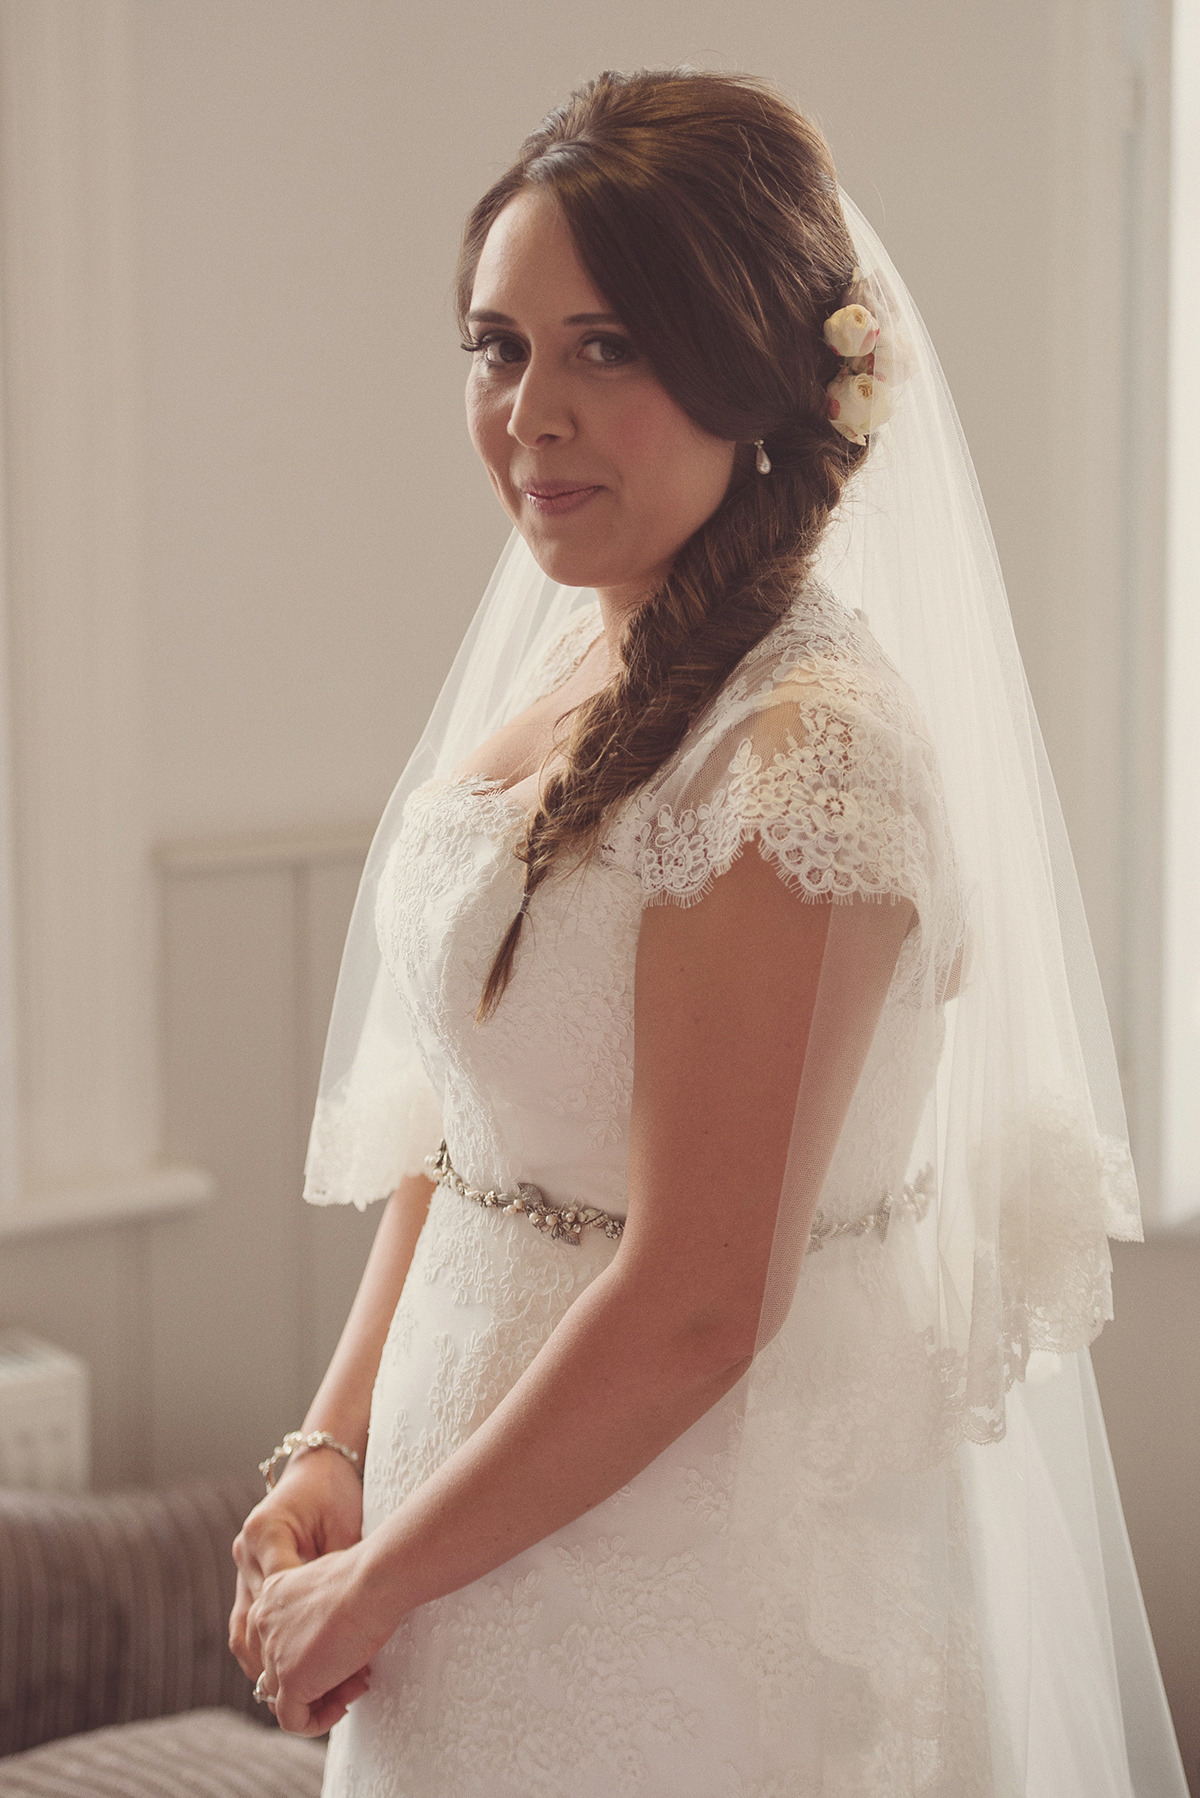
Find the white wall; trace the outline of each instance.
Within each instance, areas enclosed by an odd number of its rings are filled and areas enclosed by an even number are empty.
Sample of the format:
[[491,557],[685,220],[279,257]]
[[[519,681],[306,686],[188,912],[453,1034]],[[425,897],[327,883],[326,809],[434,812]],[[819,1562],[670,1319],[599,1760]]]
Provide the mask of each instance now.
[[[1122,1029],[1132,939],[1122,881],[1125,792],[1123,660],[1128,635],[1103,528],[1122,463],[1111,407],[1095,430],[1072,408],[1071,307],[1096,298],[1096,271],[1061,255],[1092,160],[1103,167],[1098,242],[1119,241],[1123,138],[1139,109],[1112,103],[1124,80],[1114,0],[757,0],[609,0],[602,9],[556,0],[462,0],[452,10],[393,0],[128,0],[147,467],[149,834],[156,840],[345,826],[379,814],[507,531],[466,443],[449,287],[462,214],[550,104],[599,68],[690,61],[770,74],[826,127],[845,185],[879,228],[924,311],[955,391],[997,537],[1032,686],[1064,799],[1105,981]],[[327,993],[338,923],[324,916],[311,984],[291,978],[314,950],[287,876],[258,870],[251,854],[238,881],[202,876],[167,891],[168,1148],[217,1168],[221,1192],[209,1213],[36,1238],[0,1249],[0,1321],[25,1322],[85,1352],[97,1367],[99,1476],[105,1484],[243,1463],[253,1437],[299,1396],[366,1236],[355,1220],[286,1227],[316,1049],[293,993]],[[1161,1331],[1154,1282],[1119,1268],[1118,1301],[1129,1308],[1107,1357],[1123,1480],[1150,1554],[1186,1541],[1151,1500],[1178,1469],[1153,1461],[1153,1442],[1178,1441],[1200,1377],[1192,1360],[1146,1404],[1138,1360],[1177,1354]],[[275,1224],[287,1270],[269,1312],[276,1347],[237,1352],[249,1295],[271,1282]],[[1181,1307],[1199,1297],[1200,1255],[1183,1249],[1170,1261]],[[1178,1592],[1169,1552],[1153,1562],[1163,1593]],[[1111,405],[1090,349],[1091,400]],[[0,0],[8,13],[36,10],[50,0]],[[211,1080],[192,1051],[211,1044]],[[298,1312],[323,1305],[315,1334]]]
[[845,185],[879,228],[923,309],[956,395],[1000,549],[1028,671],[1067,814],[1120,1049],[1125,1047],[1132,918],[1121,878],[1127,813],[1146,809],[1128,787],[1128,621],[1123,617],[1121,307],[1129,128],[1141,117],[1119,32],[1121,0],[844,0],[836,6],[780,0],[733,8],[726,0],[613,0],[602,8],[529,0],[499,8],[470,0],[450,11],[387,0],[135,0],[150,455],[150,569],[155,638],[152,813],[159,837],[376,817],[482,588],[506,528],[467,444],[449,286],[464,212],[547,108],[601,67],[692,61],[768,74],[825,126]]
[[769,73],[826,125],[845,183],[884,233],[939,342],[977,459],[1056,751],[1069,756],[1074,686],[1040,651],[1046,547],[1054,532],[1055,497],[1035,445],[1046,374],[1042,315],[1051,223],[1052,62],[1046,5],[848,0],[835,7],[771,0],[746,9],[706,0],[617,0],[598,9],[538,0],[443,9],[355,0],[142,0],[137,9],[152,482],[152,575],[157,632],[155,814],[159,834],[308,824],[377,813],[487,575],[506,528],[475,465],[462,422],[463,365],[448,298],[463,213],[550,104],[599,68],[690,59]]

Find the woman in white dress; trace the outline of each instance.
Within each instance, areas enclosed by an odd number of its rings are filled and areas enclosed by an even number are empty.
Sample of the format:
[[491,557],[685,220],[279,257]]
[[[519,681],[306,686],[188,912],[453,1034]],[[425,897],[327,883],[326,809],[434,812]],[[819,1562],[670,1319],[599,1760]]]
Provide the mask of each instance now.
[[1174,1798],[1184,1790],[1104,1451],[1085,1349],[1109,1312],[1107,1234],[1137,1235],[1137,1204],[1108,1044],[1095,981],[990,543],[948,397],[912,304],[866,225],[843,200],[821,135],[761,82],[670,71],[599,79],[550,116],[468,220],[459,279],[471,432],[516,535],[371,853],[344,963],[307,1171],[310,1198],[387,1203],[351,1318],[285,1472],[239,1536],[233,1648],[286,1729],[331,1735],[328,1798]]

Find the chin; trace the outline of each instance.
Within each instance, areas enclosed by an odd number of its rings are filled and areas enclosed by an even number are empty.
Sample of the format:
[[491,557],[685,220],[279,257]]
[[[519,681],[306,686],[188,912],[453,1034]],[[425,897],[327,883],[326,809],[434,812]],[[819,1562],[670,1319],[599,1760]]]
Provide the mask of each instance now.
[[603,572],[600,566],[600,558],[580,546],[557,542],[540,534],[526,535],[526,542],[538,565],[549,578],[565,586],[587,588],[603,581]]
[[611,557],[598,547],[558,540],[547,534],[521,532],[538,566],[549,578],[566,587],[593,588],[623,585],[638,577],[614,565]]

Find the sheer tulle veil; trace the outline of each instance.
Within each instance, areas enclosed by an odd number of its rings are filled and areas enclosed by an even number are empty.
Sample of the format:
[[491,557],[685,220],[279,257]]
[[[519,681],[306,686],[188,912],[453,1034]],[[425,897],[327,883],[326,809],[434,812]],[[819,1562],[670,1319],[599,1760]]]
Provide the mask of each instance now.
[[[1048,1766],[1075,1767],[1081,1790],[1184,1798],[1184,1785],[1123,1526],[1086,1349],[1111,1313],[1109,1238],[1140,1238],[1138,1203],[1113,1049],[1071,854],[1016,644],[995,547],[952,399],[916,307],[869,224],[843,195],[859,265],[858,293],[880,323],[878,374],[897,402],[841,499],[813,575],[878,661],[880,802],[891,813],[895,868],[878,897],[908,896],[917,914],[897,968],[911,1041],[910,1139],[892,1146],[893,1182],[850,1205],[839,1187],[838,1023],[859,963],[864,905],[838,890],[839,857],[857,827],[849,811],[823,815],[828,879],[798,898],[832,906],[817,1008],[805,1052],[756,1359],[743,1383],[742,1430],[725,1490],[696,1499],[721,1506],[760,1603],[762,1660],[799,1619],[818,1651],[875,1705],[889,1752],[919,1781],[932,1750],[920,1719],[953,1702],[987,1715],[995,1794],[1032,1791]],[[409,793],[455,766],[520,706],[531,672],[592,594],[550,582],[514,533],[377,832],[352,919],[328,1039],[306,1171],[306,1198],[363,1205],[384,1196],[436,1146],[439,1134],[402,1005],[380,958],[375,929],[376,888]],[[1054,1587],[1056,1657],[1076,1643],[1107,1670],[1084,1741],[1066,1672],[1045,1666],[1047,1579]],[[664,806],[704,805],[703,777],[683,756],[657,776]],[[795,686],[839,680],[837,645],[813,640],[795,665]],[[805,1253],[814,1198],[825,1234]]]

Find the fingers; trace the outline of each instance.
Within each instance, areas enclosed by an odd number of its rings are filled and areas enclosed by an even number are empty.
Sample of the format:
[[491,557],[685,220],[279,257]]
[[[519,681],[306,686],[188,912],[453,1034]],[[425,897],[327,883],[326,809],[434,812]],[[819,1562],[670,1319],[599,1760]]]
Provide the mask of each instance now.
[[262,1669],[256,1649],[252,1649],[247,1635],[247,1623],[253,1596],[248,1582],[239,1570],[234,1605],[230,1616],[229,1635],[229,1647],[242,1670],[250,1680],[255,1680]]
[[324,1734],[345,1715],[350,1705],[369,1690],[369,1678],[365,1670],[349,1679],[309,1707],[310,1734]]
[[369,1689],[369,1669],[365,1667],[310,1704],[290,1696],[282,1688],[271,1704],[281,1728],[289,1732],[307,1736],[323,1735],[345,1715],[350,1705]]
[[257,1549],[258,1563],[261,1570],[261,1581],[277,1573],[290,1570],[306,1564],[306,1558],[298,1552],[294,1536],[288,1528],[277,1528],[266,1534]]
[[305,1735],[318,1732],[310,1728],[310,1706],[302,1700],[281,1695],[276,1695],[270,1706],[280,1727],[287,1732]]
[[302,1564],[309,1557],[302,1553],[289,1519],[264,1515],[256,1511],[248,1519],[233,1544],[233,1556],[240,1572],[245,1575],[253,1597],[257,1598],[263,1579],[274,1572],[283,1571]]
[[257,1679],[263,1664],[257,1632],[251,1612],[266,1579],[273,1574],[304,1564],[305,1557],[300,1551],[293,1528],[287,1520],[278,1518],[255,1507],[232,1544],[232,1554],[238,1570],[236,1593],[229,1626],[229,1646],[243,1672],[252,1680]]

